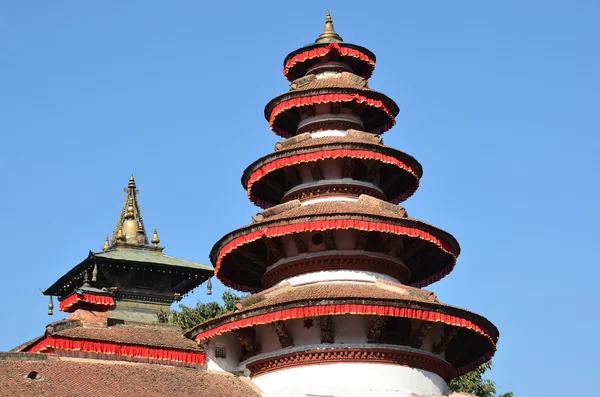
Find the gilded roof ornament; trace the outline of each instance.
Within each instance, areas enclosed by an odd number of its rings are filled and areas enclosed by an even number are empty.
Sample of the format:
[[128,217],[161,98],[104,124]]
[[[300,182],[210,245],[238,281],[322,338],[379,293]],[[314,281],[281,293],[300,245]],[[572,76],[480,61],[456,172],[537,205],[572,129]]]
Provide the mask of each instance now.
[[102,250],[105,251],[109,249],[110,248],[110,244],[108,234],[107,234],[103,245]]
[[120,215],[111,241],[111,245],[117,242],[125,242],[133,244],[146,245],[150,245],[146,234],[140,209],[138,194],[139,192],[136,188],[135,180],[133,174],[129,177],[128,186],[124,189],[126,195]]
[[154,230],[151,242],[156,247],[158,247],[158,245],[160,242],[160,240],[158,236],[157,230],[155,227]]
[[324,29],[322,33],[318,37],[315,41],[317,43],[344,42],[343,41],[342,37],[337,34],[334,29],[333,22],[329,11],[327,9],[326,13],[326,17]]

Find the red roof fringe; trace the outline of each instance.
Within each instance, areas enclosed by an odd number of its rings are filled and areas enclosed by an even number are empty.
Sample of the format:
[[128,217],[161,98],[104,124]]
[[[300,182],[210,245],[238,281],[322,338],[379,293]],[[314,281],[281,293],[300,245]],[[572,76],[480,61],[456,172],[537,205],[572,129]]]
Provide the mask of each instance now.
[[112,342],[87,340],[76,340],[60,337],[48,335],[27,350],[29,352],[38,352],[43,353],[49,349],[72,350],[94,353],[125,356],[147,359],[167,360],[184,363],[190,363],[202,365],[206,362],[206,353],[186,351],[174,349],[125,344]]
[[393,113],[381,100],[369,98],[360,94],[333,93],[327,94],[312,95],[292,98],[279,103],[272,109],[269,122],[270,128],[277,134],[285,138],[293,137],[295,132],[286,131],[275,125],[276,118],[282,113],[291,108],[323,103],[340,102],[349,102],[354,100],[358,103],[365,103],[370,106],[380,109],[385,112],[390,119],[390,121],[381,126],[369,131],[374,134],[379,135],[384,133],[395,125],[395,119]]
[[[353,229],[367,231],[376,231],[419,238],[434,244],[443,251],[452,256],[452,263],[445,269],[437,274],[441,276],[446,274],[453,268],[456,258],[456,253],[448,242],[437,237],[430,233],[414,227],[408,227],[381,222],[365,221],[353,219],[326,219],[320,220],[300,222],[287,225],[266,227],[260,229],[235,238],[223,246],[218,253],[215,265],[215,273],[220,280],[226,285],[237,290],[247,292],[257,292],[262,289],[242,285],[231,281],[222,276],[219,271],[224,257],[228,254],[241,246],[260,239],[263,237],[272,238],[295,233],[319,230],[340,229]],[[428,277],[429,283],[439,280]]]
[[74,292],[69,295],[59,302],[59,310],[67,312],[71,312],[74,305],[80,302],[90,303],[91,304],[101,306],[101,307],[96,309],[104,309],[106,310],[114,306],[114,301],[112,296],[106,295],[102,295],[87,293],[80,293]]
[[356,49],[348,47],[343,44],[333,42],[328,45],[329,46],[313,48],[299,53],[290,58],[286,63],[283,70],[283,74],[289,81],[293,81],[295,78],[289,74],[290,71],[296,64],[304,62],[311,59],[323,56],[329,53],[332,49],[337,51],[342,56],[348,56],[353,57],[365,62],[370,65],[370,69],[361,76],[367,79],[370,78],[374,70],[375,62],[370,56]]
[[[411,174],[415,177],[416,183],[411,189],[400,196],[395,197],[388,201],[396,204],[402,201],[414,193],[418,186],[418,175],[410,165],[394,157],[370,150],[342,149],[337,149],[333,150],[322,150],[314,152],[302,154],[297,154],[277,159],[263,165],[257,169],[250,175],[247,185],[247,192],[249,199],[258,205],[266,202],[257,198],[251,194],[252,185],[269,173],[276,170],[287,166],[314,161],[332,158],[354,158],[378,160],[383,163],[395,165]],[[267,205],[272,206],[272,202]]]
[[490,343],[490,350],[477,360],[456,370],[463,374],[489,360],[495,350],[495,341],[489,332],[474,322],[457,316],[427,310],[376,305],[350,304],[333,304],[331,305],[309,306],[285,309],[236,320],[199,333],[195,338],[197,341],[213,337],[232,330],[296,318],[303,318],[317,316],[352,314],[388,316],[416,319],[433,322],[439,322],[449,325],[468,329],[485,337]]

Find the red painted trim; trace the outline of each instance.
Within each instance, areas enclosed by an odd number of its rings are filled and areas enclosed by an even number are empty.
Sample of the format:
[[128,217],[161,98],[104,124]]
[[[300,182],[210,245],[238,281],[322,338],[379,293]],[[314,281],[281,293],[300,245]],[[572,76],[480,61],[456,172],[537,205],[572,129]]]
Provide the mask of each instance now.
[[27,350],[29,352],[44,352],[50,349],[67,350],[73,350],[94,353],[135,357],[143,359],[148,359],[167,360],[186,363],[203,364],[206,362],[206,355],[202,352],[187,351],[169,348],[156,347],[109,342],[80,339],[71,339],[63,337],[48,335]]
[[409,164],[397,158],[372,150],[342,149],[336,149],[332,150],[321,150],[313,152],[300,154],[296,154],[285,157],[278,158],[267,163],[258,168],[249,176],[247,184],[247,193],[250,200],[257,203],[251,192],[253,185],[268,174],[276,170],[292,165],[327,159],[346,158],[354,158],[376,160],[386,164],[392,164],[414,176],[416,182],[414,187],[404,194],[389,200],[395,203],[399,202],[414,192],[418,186],[419,177],[413,167]]
[[74,292],[60,301],[59,306],[59,310],[67,312],[73,312],[76,308],[76,303],[83,302],[98,306],[93,309],[97,310],[102,311],[110,308],[114,306],[114,301],[112,296],[106,295],[102,295],[87,293],[80,293]]
[[[451,261],[448,266],[435,275],[441,277],[451,271],[454,266],[456,259],[456,253],[450,244],[446,241],[430,233],[414,227],[408,227],[381,222],[365,221],[354,219],[325,219],[321,220],[309,221],[295,223],[281,226],[268,226],[235,238],[224,245],[219,251],[215,265],[215,273],[220,280],[228,286],[243,291],[255,292],[258,290],[253,288],[233,282],[224,277],[220,272],[220,268],[224,257],[233,251],[242,246],[265,237],[270,238],[296,233],[310,231],[336,229],[353,229],[367,231],[376,231],[419,238],[432,243],[452,257]],[[430,277],[426,279],[430,282],[437,281]]]
[[390,120],[389,122],[369,132],[376,134],[381,134],[393,127],[395,124],[395,118],[392,111],[381,100],[370,98],[364,95],[358,94],[334,93],[330,94],[311,95],[300,97],[290,98],[279,103],[272,109],[269,121],[270,128],[277,134],[283,137],[290,137],[294,135],[295,131],[292,132],[281,129],[275,125],[276,119],[280,114],[294,107],[298,107],[312,105],[321,103],[344,102],[356,101],[358,103],[364,103],[370,106],[380,109],[386,113]]
[[295,77],[290,75],[291,69],[298,64],[314,58],[325,56],[327,54],[332,50],[336,50],[341,56],[350,56],[361,60],[370,65],[370,69],[362,76],[365,78],[370,78],[373,72],[375,65],[375,61],[369,56],[361,51],[353,48],[347,47],[343,44],[332,42],[327,46],[310,49],[299,53],[287,60],[284,67],[283,74],[289,81],[293,81]]
[[441,322],[445,324],[468,329],[481,335],[488,339],[492,347],[495,348],[495,342],[491,334],[482,327],[472,321],[456,316],[442,313],[434,311],[401,307],[397,307],[376,305],[354,304],[334,304],[330,305],[307,306],[280,310],[239,319],[230,322],[199,333],[195,338],[197,340],[207,339],[235,329],[249,327],[260,324],[264,324],[296,318],[303,318],[317,316],[349,314],[372,315],[376,315],[397,317],[417,319],[434,322]]
[[417,368],[438,374],[448,382],[454,375],[454,368],[443,359],[425,354],[405,350],[380,348],[332,348],[314,349],[271,357],[246,364],[252,378],[257,377],[265,374],[294,367],[314,365],[324,365],[334,363],[370,363],[400,365],[412,368]]

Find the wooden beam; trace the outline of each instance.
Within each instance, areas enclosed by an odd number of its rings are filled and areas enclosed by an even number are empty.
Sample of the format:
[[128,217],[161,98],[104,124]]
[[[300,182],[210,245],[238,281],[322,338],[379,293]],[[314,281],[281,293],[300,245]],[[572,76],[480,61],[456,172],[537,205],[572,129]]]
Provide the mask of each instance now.
[[323,175],[318,161],[313,161],[309,163],[310,167],[311,174],[313,178],[315,181],[323,179]]
[[443,353],[446,349],[448,345],[456,336],[458,332],[458,328],[451,326],[446,325],[444,333],[441,339],[438,343],[433,349],[433,353],[438,354]]
[[379,176],[381,164],[379,161],[375,161],[375,162],[368,171],[366,180],[373,183],[377,182],[379,178]]
[[411,342],[411,346],[416,348],[420,348],[429,333],[433,327],[433,322],[427,321],[422,321],[419,327],[415,332],[412,337]]
[[250,357],[260,353],[261,349],[260,345],[256,339],[256,332],[254,327],[243,328],[234,330],[234,334],[244,349],[243,359],[246,359]]
[[285,187],[273,182],[270,178],[266,177],[261,179],[265,184],[268,187],[276,192],[279,196],[283,196],[286,192]]
[[301,184],[301,179],[299,175],[297,165],[293,165],[289,167],[285,167],[284,170],[286,177],[286,181],[289,187],[293,187],[298,185]]
[[273,328],[279,339],[282,348],[293,346],[293,339],[283,321],[277,321],[270,324]]
[[352,178],[357,161],[357,159],[348,157],[345,161],[343,167],[342,174],[342,178]]
[[325,315],[327,316],[322,316],[318,317],[318,324],[321,329],[321,343],[334,343],[334,325],[333,316],[329,315]]
[[357,250],[363,250],[366,248],[367,242],[369,236],[369,232],[362,230],[361,229],[358,233],[355,248]]
[[399,180],[399,175],[396,171],[391,177],[385,178],[382,184],[381,185],[381,189],[385,192],[394,184]]
[[292,236],[293,241],[298,253],[302,254],[307,252],[307,248],[299,233],[293,233]]
[[336,245],[334,236],[332,230],[327,230],[323,232],[323,233],[325,245],[327,250],[334,250],[336,249]]
[[382,342],[383,331],[385,327],[387,318],[385,316],[371,315],[369,318],[369,327],[368,331],[367,338],[368,343],[378,343]]
[[273,238],[263,237],[262,241],[264,242],[267,247],[267,248],[271,255],[275,258],[275,262],[285,257],[285,255],[278,238]]
[[114,283],[112,278],[109,273],[104,264],[101,264],[98,268],[103,277],[109,286],[114,286]]
[[246,258],[257,265],[266,268],[270,265],[266,260],[267,259],[263,258],[254,252],[248,249],[242,249],[238,254]]
[[382,250],[384,253],[389,254],[393,249],[396,245],[399,240],[399,236],[397,235],[392,234],[388,236],[387,240],[383,243]]

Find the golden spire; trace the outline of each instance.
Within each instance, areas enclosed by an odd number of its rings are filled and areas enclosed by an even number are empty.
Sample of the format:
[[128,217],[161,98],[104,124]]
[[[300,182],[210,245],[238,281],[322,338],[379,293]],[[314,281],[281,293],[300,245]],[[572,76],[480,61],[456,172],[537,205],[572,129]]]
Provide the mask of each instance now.
[[318,43],[343,42],[343,39],[335,32],[332,19],[329,11],[327,9],[326,13],[326,17],[324,29],[322,33],[318,37],[314,42]]
[[155,247],[158,247],[158,245],[160,242],[160,240],[158,236],[157,230],[155,227],[154,230],[151,242]]
[[109,238],[107,234],[106,236],[106,240],[105,238],[104,244],[102,248],[103,251],[105,251],[109,249],[110,247]]
[[144,227],[143,221],[137,196],[139,192],[136,188],[136,184],[133,173],[129,179],[127,187],[124,190],[126,195],[120,215],[112,238],[111,243],[117,241],[143,245],[149,245],[148,239]]

